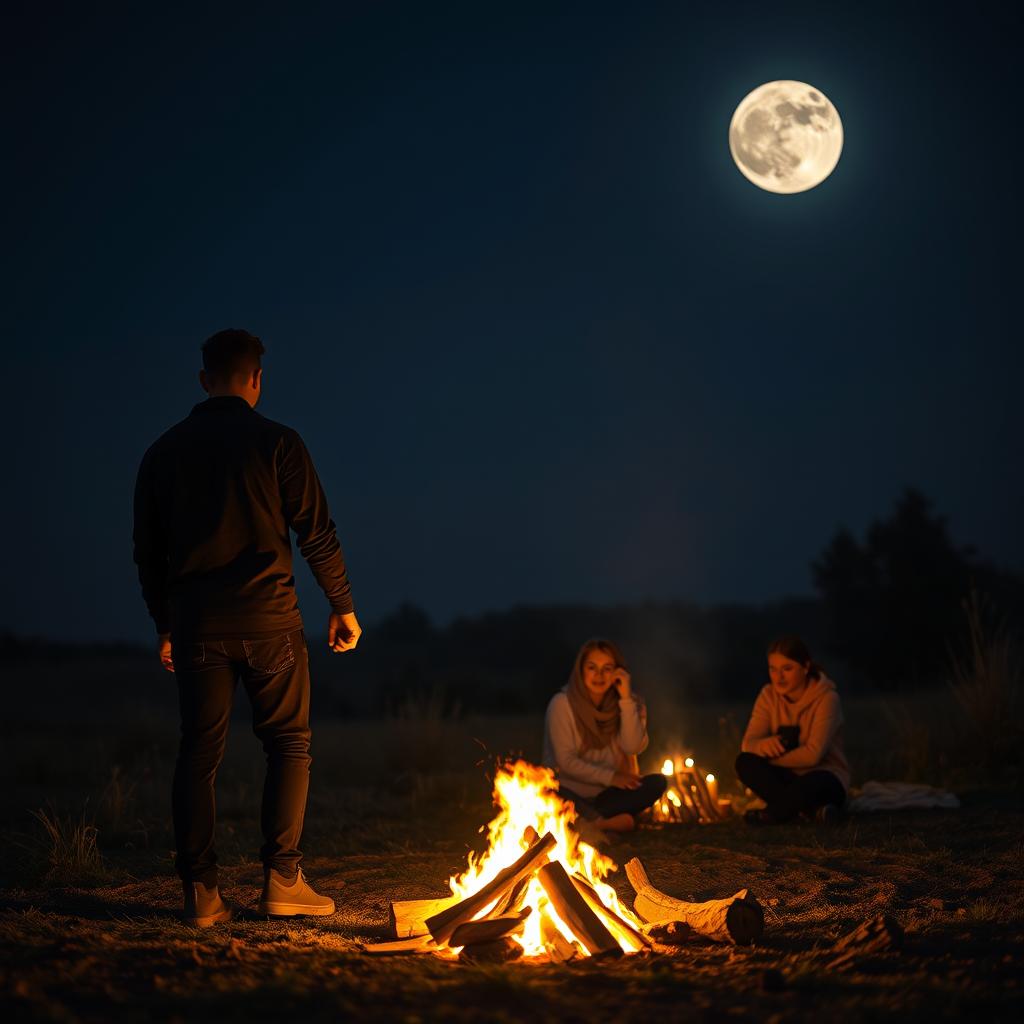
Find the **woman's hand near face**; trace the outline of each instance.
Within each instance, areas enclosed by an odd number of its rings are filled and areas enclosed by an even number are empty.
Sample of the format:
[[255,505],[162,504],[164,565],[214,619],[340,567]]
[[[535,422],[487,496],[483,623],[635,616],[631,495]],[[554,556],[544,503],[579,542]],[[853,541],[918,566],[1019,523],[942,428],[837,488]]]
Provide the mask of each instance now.
[[631,688],[631,675],[625,668],[619,667],[614,670],[613,679],[613,683],[618,689],[620,699],[631,699],[632,695]]
[[613,777],[612,786],[623,789],[634,790],[640,787],[641,783],[641,776],[631,772],[616,771]]
[[758,743],[757,753],[761,756],[769,759],[773,759],[782,755],[785,751],[785,747],[781,738],[775,734],[761,739]]

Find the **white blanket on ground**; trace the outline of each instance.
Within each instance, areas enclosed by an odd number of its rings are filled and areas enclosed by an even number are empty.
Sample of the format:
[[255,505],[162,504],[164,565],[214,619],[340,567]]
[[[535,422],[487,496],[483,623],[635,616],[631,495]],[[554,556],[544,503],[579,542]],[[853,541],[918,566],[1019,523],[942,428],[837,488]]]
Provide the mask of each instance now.
[[884,782],[872,780],[866,783],[848,801],[847,808],[850,813],[857,813],[890,810],[937,808],[955,809],[960,807],[960,801],[953,793],[927,785],[894,781]]

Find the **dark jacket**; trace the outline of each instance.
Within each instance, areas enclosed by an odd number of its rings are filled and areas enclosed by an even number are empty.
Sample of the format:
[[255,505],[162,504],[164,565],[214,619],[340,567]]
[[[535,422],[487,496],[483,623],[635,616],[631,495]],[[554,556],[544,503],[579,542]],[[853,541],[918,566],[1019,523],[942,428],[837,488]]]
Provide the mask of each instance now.
[[147,605],[159,632],[201,638],[266,636],[301,628],[288,530],[293,529],[301,552],[335,612],[350,612],[353,608],[344,560],[321,485],[303,441],[294,430],[258,415],[241,396],[209,398],[154,443],[142,459],[135,489],[134,556]]

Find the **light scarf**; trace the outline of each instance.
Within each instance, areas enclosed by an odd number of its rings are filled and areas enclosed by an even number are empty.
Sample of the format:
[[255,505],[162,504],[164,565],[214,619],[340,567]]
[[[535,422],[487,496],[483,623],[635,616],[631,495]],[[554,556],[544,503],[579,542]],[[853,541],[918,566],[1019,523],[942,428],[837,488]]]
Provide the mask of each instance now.
[[581,740],[581,753],[593,749],[601,749],[611,746],[615,750],[617,760],[623,759],[617,743],[621,722],[618,687],[612,686],[606,691],[599,706],[594,704],[583,681],[582,666],[585,655],[593,648],[585,644],[577,655],[566,690]]

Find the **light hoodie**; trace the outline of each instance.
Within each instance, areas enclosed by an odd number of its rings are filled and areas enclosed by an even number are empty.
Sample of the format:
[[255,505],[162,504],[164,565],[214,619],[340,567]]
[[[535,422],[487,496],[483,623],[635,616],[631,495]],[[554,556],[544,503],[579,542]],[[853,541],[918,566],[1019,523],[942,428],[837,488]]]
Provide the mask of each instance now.
[[546,712],[543,755],[543,764],[557,771],[560,783],[583,798],[593,797],[611,785],[615,772],[627,766],[629,757],[640,753],[647,747],[646,712],[643,702],[631,698],[619,700],[620,726],[618,738],[606,747],[581,752],[581,740],[567,692],[566,686],[551,698]]
[[849,789],[850,773],[842,742],[842,712],[835,684],[822,674],[819,678],[810,680],[802,695],[793,703],[780,695],[770,683],[763,687],[755,703],[742,743],[742,751],[756,753],[757,741],[778,733],[780,726],[795,725],[799,727],[798,746],[771,760],[772,764],[803,774],[813,770],[827,770],[837,777],[845,789]]

